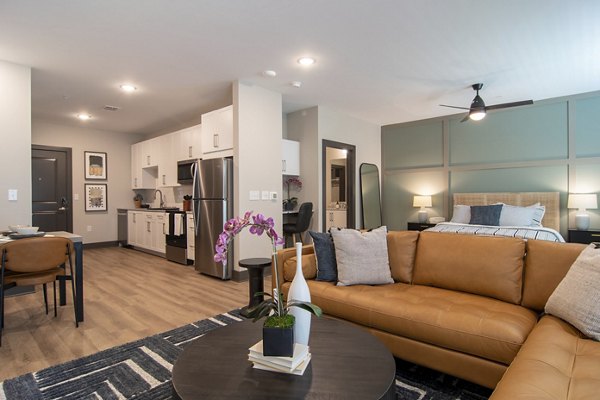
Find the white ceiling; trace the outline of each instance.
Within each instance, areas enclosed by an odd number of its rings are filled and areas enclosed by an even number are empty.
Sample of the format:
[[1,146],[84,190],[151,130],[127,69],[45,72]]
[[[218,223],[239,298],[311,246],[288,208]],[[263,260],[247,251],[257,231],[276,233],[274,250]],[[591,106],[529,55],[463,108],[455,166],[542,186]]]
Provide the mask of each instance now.
[[[292,0],[1,0],[0,5],[0,59],[32,67],[32,117],[48,119],[58,123],[126,133],[151,133],[182,128],[198,122],[200,114],[231,103],[231,81],[239,80],[282,92],[286,112],[317,105],[326,106],[380,125],[453,114],[457,111],[437,106],[441,103],[468,106],[474,94],[469,85],[480,81],[486,84],[481,94],[488,105],[527,99],[538,100],[600,89],[600,1],[594,0]],[[299,66],[295,60],[302,55],[313,55],[318,61],[311,69]],[[117,88],[125,82],[134,82],[140,90],[127,96]],[[94,119],[84,123],[73,117],[82,110],[91,113]],[[277,78],[265,78],[260,73],[267,68],[277,71]],[[116,112],[103,111],[104,104],[122,108]],[[294,79],[304,83],[299,90],[288,85]]]

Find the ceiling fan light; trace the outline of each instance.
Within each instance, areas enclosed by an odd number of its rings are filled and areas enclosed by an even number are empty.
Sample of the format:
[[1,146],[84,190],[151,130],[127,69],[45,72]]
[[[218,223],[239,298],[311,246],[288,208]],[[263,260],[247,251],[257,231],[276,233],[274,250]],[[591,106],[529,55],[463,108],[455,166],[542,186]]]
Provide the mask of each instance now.
[[482,120],[486,115],[486,114],[485,110],[474,110],[469,113],[469,117],[471,120],[478,121]]

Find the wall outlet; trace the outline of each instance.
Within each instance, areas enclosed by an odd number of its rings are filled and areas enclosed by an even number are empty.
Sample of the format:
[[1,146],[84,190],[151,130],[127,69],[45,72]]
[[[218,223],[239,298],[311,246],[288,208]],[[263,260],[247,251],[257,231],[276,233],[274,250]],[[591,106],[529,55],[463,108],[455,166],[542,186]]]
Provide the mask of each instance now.
[[87,232],[92,232],[92,227],[93,226],[89,225],[87,227]]
[[18,199],[18,190],[16,189],[8,189],[8,200],[11,201],[17,201]]
[[270,200],[275,201],[278,199],[278,192],[274,191],[272,192],[270,192]]
[[263,190],[261,193],[261,200],[269,200],[269,191]]

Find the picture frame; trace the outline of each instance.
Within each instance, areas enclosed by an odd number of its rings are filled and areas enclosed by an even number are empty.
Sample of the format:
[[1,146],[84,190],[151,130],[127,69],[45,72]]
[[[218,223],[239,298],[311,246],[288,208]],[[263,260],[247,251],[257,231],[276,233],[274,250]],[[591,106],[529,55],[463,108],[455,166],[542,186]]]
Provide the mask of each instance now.
[[85,180],[107,180],[107,152],[100,152],[84,151],[84,166]]
[[108,210],[107,203],[107,184],[89,184],[84,184],[85,200],[85,212],[100,212]]

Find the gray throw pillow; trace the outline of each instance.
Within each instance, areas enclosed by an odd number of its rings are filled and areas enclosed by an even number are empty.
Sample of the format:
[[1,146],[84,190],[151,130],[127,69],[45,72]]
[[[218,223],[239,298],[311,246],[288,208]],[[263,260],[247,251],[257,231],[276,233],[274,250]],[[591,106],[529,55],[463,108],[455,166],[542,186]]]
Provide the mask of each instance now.
[[391,274],[388,257],[387,244],[387,228],[383,226],[368,232],[362,232],[352,229],[332,229],[331,234],[334,242],[337,265],[338,281],[337,286],[346,286],[360,284],[373,285],[394,283]]
[[334,245],[334,243],[330,233],[325,233],[309,231],[309,235],[312,237],[315,253],[317,268],[316,280],[322,281],[337,282],[337,269]]
[[600,340],[600,248],[596,248],[594,242],[582,251],[569,270],[547,301],[545,308],[545,312],[560,318],[570,323],[586,335],[596,340]]
[[483,225],[495,226],[499,226],[499,222],[502,209],[502,204],[497,205],[479,206],[470,206],[471,215],[470,224]]

